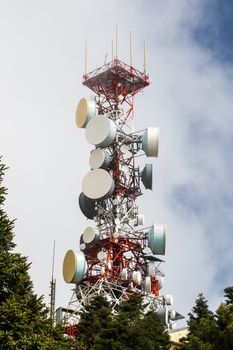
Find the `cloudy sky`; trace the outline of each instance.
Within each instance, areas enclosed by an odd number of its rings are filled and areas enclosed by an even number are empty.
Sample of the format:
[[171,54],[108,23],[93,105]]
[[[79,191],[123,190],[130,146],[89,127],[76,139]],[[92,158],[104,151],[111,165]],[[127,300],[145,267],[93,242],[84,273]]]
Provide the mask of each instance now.
[[167,223],[167,252],[163,269],[166,275],[163,293],[172,293],[175,298],[175,309],[185,315],[189,312],[198,293],[202,291],[208,299],[211,309],[215,309],[223,298],[223,288],[233,284],[232,228],[233,224],[233,159],[232,155],[233,137],[233,71],[232,67],[233,53],[232,24],[233,6],[231,1],[177,0],[102,0],[70,1],[0,0],[0,114],[1,126],[0,149],[4,162],[10,167],[5,178],[5,184],[8,188],[6,207],[9,216],[17,219],[15,227],[15,239],[18,250],[28,257],[32,265],[30,272],[36,293],[45,295],[45,302],[49,301],[49,295],[53,241],[56,240],[55,276],[57,280],[57,295],[56,306],[66,306],[71,295],[70,286],[63,282],[61,271],[64,254],[69,249],[78,249],[79,237],[88,223],[79,210],[78,201],[82,179],[89,170],[88,160],[91,147],[85,139],[83,131],[76,128],[74,120],[75,109],[80,98],[90,96],[88,89],[82,86],[82,75],[84,71],[84,41],[88,40],[88,70],[94,69],[111,58],[111,41],[115,34],[115,24],[118,23],[118,55],[124,61],[129,62],[129,30],[133,36],[133,65],[140,70],[143,66],[143,40],[147,39],[148,51],[148,71],[152,84],[135,98],[135,128],[139,130],[151,126],[159,126],[161,131],[160,154],[155,163],[155,190],[145,192],[139,203],[142,212],[146,213],[146,226],[158,221]]

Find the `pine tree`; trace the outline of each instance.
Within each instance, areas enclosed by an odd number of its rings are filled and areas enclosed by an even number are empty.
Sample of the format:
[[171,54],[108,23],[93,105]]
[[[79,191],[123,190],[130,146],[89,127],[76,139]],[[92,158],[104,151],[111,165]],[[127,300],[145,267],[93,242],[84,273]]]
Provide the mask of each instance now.
[[203,295],[204,294],[200,293],[195,301],[195,306],[193,307],[192,312],[188,314],[189,316],[189,321],[187,322],[189,327],[189,333],[193,335],[195,335],[199,333],[199,326],[202,319],[206,319],[212,321],[214,320],[214,316],[213,312],[209,310],[208,303],[206,299]]
[[65,339],[60,331],[51,329],[51,323],[47,318],[47,310],[43,304],[42,297],[38,297],[33,291],[33,286],[28,271],[30,265],[27,261],[27,258],[18,253],[14,252],[15,247],[13,230],[14,228],[14,220],[10,220],[4,210],[5,197],[7,193],[6,189],[2,184],[4,173],[7,168],[2,162],[0,157],[0,350],[60,350],[71,349],[70,345],[75,345]]
[[195,305],[192,310],[192,311],[189,315],[188,325],[189,331],[187,338],[183,339],[182,344],[181,350],[213,350],[215,349],[213,344],[215,343],[217,331],[216,322],[213,312],[209,310],[208,303],[204,297],[202,293],[200,293],[195,301]]
[[115,338],[115,334],[113,326],[113,322],[112,311],[110,306],[106,299],[100,295],[97,295],[85,308],[81,313],[80,321],[78,324],[78,334],[79,332],[78,340],[88,348],[86,349],[112,349],[112,344]]
[[232,303],[226,304],[228,305],[221,304],[216,313],[217,325],[217,330],[216,335],[215,346],[216,350],[232,350],[233,346],[233,307]]
[[81,314],[81,318],[78,326],[79,334],[78,338],[88,349],[95,350],[141,350],[148,349],[146,350],[168,349],[169,343],[169,337],[157,315],[155,312],[148,313],[147,315],[143,315],[142,310],[142,297],[138,294],[133,294],[130,299],[122,303],[119,308],[119,312],[117,316],[112,315],[111,305],[101,296],[97,296],[86,308]]
[[233,286],[229,287],[228,287],[224,289],[224,294],[225,292],[224,297],[226,298],[226,302],[227,306],[229,304],[233,304]]

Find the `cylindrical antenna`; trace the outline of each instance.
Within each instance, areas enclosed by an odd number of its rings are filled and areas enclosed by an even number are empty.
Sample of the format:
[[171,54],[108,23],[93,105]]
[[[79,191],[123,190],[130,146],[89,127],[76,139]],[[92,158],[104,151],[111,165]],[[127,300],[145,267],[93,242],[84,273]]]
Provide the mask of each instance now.
[[115,56],[117,59],[118,53],[118,26],[116,23],[116,49]]
[[130,30],[130,65],[132,68],[132,34]]
[[87,73],[87,39],[85,42],[85,76]]
[[54,268],[55,254],[55,239],[54,241],[53,247],[53,251],[52,266],[52,281],[55,279],[53,278],[54,276]]
[[114,39],[112,39],[112,62],[114,59]]
[[144,73],[146,73],[147,69],[147,57],[146,46],[146,42],[144,39]]

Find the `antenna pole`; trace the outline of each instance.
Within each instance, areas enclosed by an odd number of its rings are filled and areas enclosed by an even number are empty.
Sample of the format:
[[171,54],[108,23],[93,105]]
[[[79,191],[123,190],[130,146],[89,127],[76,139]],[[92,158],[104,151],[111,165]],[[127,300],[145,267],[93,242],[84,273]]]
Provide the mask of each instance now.
[[130,30],[130,65],[132,68],[132,34]]
[[146,46],[146,42],[144,39],[144,73],[146,73],[147,69],[147,57]]
[[117,59],[118,53],[118,27],[116,23],[116,50],[115,55]]
[[52,276],[50,284],[50,318],[52,326],[54,326],[55,320],[55,303],[56,285],[56,281],[54,278],[54,270],[55,252],[55,241],[54,239],[53,250],[52,267]]
[[87,39],[85,42],[85,77],[87,73]]
[[112,39],[112,62],[114,58],[114,39]]

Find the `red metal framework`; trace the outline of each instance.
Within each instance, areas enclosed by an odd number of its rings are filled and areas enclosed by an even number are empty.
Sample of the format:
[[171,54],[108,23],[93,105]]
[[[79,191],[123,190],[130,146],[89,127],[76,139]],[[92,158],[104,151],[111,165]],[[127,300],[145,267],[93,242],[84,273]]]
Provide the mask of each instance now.
[[139,71],[118,59],[115,59],[111,62],[106,64],[91,72],[84,75],[83,78],[83,84],[86,86],[99,96],[99,108],[103,113],[114,111],[117,105],[125,103],[129,105],[126,114],[126,119],[133,110],[133,97],[144,88],[149,85],[149,79],[148,75]]

